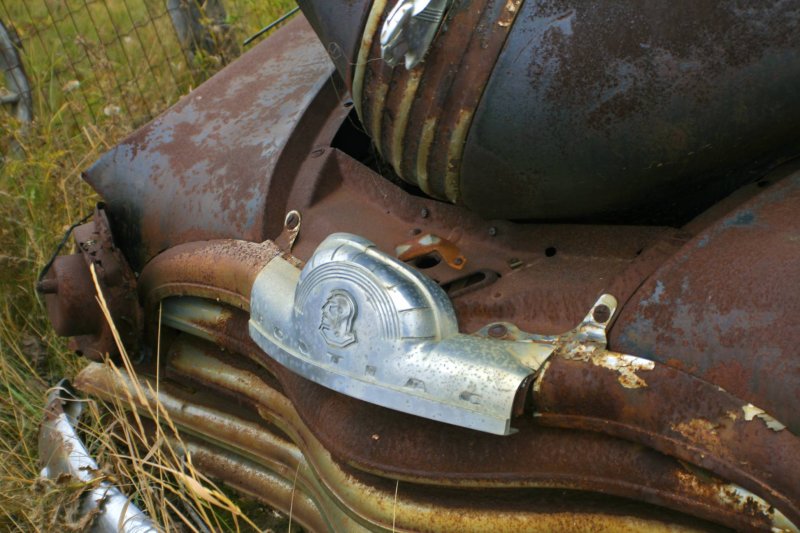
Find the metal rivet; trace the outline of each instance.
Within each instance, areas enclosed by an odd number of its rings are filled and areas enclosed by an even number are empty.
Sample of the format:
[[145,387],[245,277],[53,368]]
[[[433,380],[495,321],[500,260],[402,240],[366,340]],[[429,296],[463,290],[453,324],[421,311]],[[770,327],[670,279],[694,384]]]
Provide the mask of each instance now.
[[429,210],[428,209],[423,207],[420,212],[421,219],[422,218],[428,218],[430,214]]
[[488,230],[489,235],[492,236],[496,236],[498,232],[497,228],[493,226],[491,226]]

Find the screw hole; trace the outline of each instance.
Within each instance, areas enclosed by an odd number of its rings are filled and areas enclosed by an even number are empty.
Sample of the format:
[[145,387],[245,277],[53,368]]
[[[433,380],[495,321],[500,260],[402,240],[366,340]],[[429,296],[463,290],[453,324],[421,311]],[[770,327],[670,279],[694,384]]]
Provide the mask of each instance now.
[[413,264],[416,268],[421,269],[428,269],[436,266],[441,262],[441,258],[438,254],[434,253],[429,253],[416,258],[413,260]]
[[545,256],[548,257],[552,257],[556,255],[557,254],[557,250],[556,248],[551,246],[545,249]]

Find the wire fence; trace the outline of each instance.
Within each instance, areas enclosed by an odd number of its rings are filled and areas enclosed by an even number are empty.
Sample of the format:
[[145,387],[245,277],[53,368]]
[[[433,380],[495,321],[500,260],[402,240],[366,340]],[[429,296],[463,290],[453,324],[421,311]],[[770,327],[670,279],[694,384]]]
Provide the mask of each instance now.
[[242,42],[261,27],[294,7],[292,0],[0,0],[0,126],[8,132],[31,121],[46,122],[48,130],[65,139],[78,135],[87,124],[99,126],[112,122],[128,130],[149,120],[242,52]]

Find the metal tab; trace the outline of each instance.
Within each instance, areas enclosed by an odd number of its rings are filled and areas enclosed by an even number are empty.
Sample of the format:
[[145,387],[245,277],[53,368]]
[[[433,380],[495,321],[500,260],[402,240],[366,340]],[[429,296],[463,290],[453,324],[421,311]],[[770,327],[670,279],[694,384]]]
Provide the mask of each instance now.
[[321,244],[302,271],[280,257],[274,259],[264,267],[253,285],[251,303],[250,335],[267,354],[288,368],[313,381],[347,395],[389,408],[456,425],[496,434],[511,434],[510,424],[515,400],[520,390],[553,352],[554,345],[546,343],[489,339],[460,333],[452,305],[446,294],[435,282],[376,248],[373,243],[353,234],[333,234]]

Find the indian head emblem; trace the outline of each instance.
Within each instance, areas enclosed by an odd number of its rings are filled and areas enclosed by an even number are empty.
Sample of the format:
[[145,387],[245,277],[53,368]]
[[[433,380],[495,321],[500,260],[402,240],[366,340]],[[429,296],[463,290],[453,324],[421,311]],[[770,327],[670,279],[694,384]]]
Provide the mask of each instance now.
[[353,329],[353,324],[357,311],[357,307],[351,295],[347,291],[337,289],[332,291],[322,308],[322,317],[319,329],[324,339],[331,347],[343,348],[357,341]]

